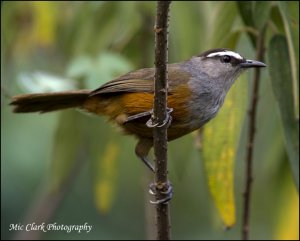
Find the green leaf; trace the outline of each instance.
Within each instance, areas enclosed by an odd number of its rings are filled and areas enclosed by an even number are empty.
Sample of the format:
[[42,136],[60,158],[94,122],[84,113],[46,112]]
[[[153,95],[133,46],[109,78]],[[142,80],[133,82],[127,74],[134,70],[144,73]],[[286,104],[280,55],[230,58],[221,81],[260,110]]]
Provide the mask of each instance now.
[[280,112],[284,133],[286,149],[287,151],[291,167],[297,187],[299,188],[299,121],[296,117],[295,112],[293,96],[293,87],[291,69],[288,47],[287,41],[285,37],[281,35],[276,35],[271,39],[269,48],[267,53],[269,65],[269,72],[271,79],[274,94],[278,104]]
[[255,26],[252,13],[253,5],[253,1],[238,1],[237,4],[240,14],[245,24],[249,26]]
[[255,1],[254,3],[253,10],[252,15],[253,13],[253,18],[255,25],[258,30],[262,30],[263,28],[266,24],[269,18],[271,9],[272,2],[268,1]]
[[278,4],[280,12],[282,16],[285,31],[287,40],[289,55],[291,70],[292,75],[293,91],[292,96],[293,94],[295,113],[296,117],[299,118],[299,90],[298,92],[299,84],[299,68],[298,70],[299,64],[299,2],[289,2],[280,1]]
[[[242,19],[246,26],[253,27],[255,27],[255,25],[252,12],[253,6],[253,1],[238,1],[237,4],[239,10],[240,16],[241,14]],[[255,36],[251,35],[253,34],[248,34],[250,38],[252,45],[255,46],[256,41]]]
[[229,33],[228,32],[228,36],[226,36],[220,45],[220,46],[224,46],[222,47],[230,49],[235,49],[237,45],[241,35],[241,31],[234,31]]
[[236,4],[233,2],[220,2],[214,12],[215,16],[213,19],[212,23],[210,26],[211,31],[209,31],[210,33],[208,41],[210,49],[211,48],[215,48],[220,46],[225,47],[226,42],[227,38],[230,34],[233,24],[237,16],[237,11]]
[[[175,56],[175,59],[179,59],[188,58],[195,53],[194,47],[204,42],[198,40],[205,38],[205,34],[206,26],[205,18],[201,19],[202,11],[205,12],[207,5],[202,3],[192,2],[191,1],[189,5],[182,1],[176,1],[178,2],[173,2],[171,8],[172,15],[169,28],[170,32],[170,39],[173,39],[170,42],[170,53],[171,57]],[[198,48],[201,49],[202,45]],[[201,7],[198,6],[201,4]],[[198,12],[201,11],[201,14]],[[197,29],[197,31],[194,30]],[[174,51],[171,50],[174,49]]]
[[276,32],[283,34],[284,34],[285,30],[284,32],[284,26],[282,17],[278,6],[277,5],[275,6],[271,9],[270,17],[271,23],[275,25],[276,29]]
[[243,119],[245,111],[246,101],[246,95],[247,83],[243,76],[232,88],[228,94],[224,104],[217,117],[204,127],[203,136],[203,157],[205,169],[207,176],[210,191],[220,215],[226,227],[232,227],[235,223],[235,213],[234,190],[234,163],[238,146]]

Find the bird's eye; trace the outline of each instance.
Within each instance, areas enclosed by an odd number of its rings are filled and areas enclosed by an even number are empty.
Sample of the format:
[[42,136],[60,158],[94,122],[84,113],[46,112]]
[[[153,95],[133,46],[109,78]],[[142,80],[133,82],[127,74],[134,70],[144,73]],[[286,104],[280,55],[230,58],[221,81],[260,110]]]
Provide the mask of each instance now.
[[227,55],[223,55],[225,56],[222,56],[221,61],[225,63],[229,63],[231,61],[231,57]]

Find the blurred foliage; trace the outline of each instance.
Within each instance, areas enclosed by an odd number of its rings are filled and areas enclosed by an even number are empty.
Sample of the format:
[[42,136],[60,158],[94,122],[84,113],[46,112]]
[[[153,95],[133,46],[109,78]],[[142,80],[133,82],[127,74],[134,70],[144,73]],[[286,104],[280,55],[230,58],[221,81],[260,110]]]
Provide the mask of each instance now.
[[[98,180],[95,180],[95,184],[96,204],[99,211],[103,213],[107,213],[110,209],[112,205],[112,200],[114,200],[114,196],[116,184],[116,179],[118,175],[117,169],[118,170],[116,161],[118,156],[119,151],[119,147],[113,142],[109,142],[104,153],[101,153],[100,159],[97,163],[99,167],[94,169],[94,177]],[[103,175],[99,175],[100,172]]]
[[[49,179],[52,190],[58,190],[64,183],[72,171],[72,167],[73,167],[78,158],[82,158],[80,154],[83,139],[82,135],[80,119],[81,119],[81,114],[76,111],[69,111],[69,110],[61,113],[59,117],[58,124],[56,130],[52,149],[51,162],[51,175]],[[73,131],[77,129],[79,131]],[[67,146],[64,144],[67,143]]]
[[[299,13],[294,10],[299,8],[299,3],[291,2],[273,2],[247,1],[239,3],[240,11],[245,23],[255,30],[258,34],[264,27],[271,26],[266,30],[269,30],[266,46],[268,50],[268,60],[270,64],[269,72],[274,93],[276,99],[280,110],[285,139],[286,146],[295,182],[299,190]],[[280,13],[275,18],[270,15],[271,8],[275,9],[274,12]],[[278,36],[278,31],[284,36]],[[256,42],[252,37],[254,47]],[[246,12],[247,9],[251,11]]]
[[[72,61],[67,70],[67,76],[74,78],[84,78],[84,85],[89,89],[94,89],[117,76],[130,71],[132,68],[131,64],[125,58],[120,55],[116,53],[102,51],[100,55],[95,58],[92,58],[88,56],[79,56]],[[99,82],[99,76],[101,76],[101,80]]]
[[51,74],[40,71],[28,73],[21,72],[20,74],[17,78],[17,80],[21,88],[33,93],[42,92],[51,92],[68,90],[77,88],[76,87],[74,81],[71,79],[64,78],[60,76],[55,76]]
[[[23,222],[29,208],[49,183],[53,190],[62,188],[71,175],[77,175],[63,202],[54,215],[53,221],[62,224],[83,224],[87,222],[93,226],[92,233],[80,233],[50,232],[43,234],[42,239],[143,239],[145,235],[145,213],[143,203],[148,202],[143,193],[146,188],[141,180],[147,170],[135,156],[133,138],[123,136],[103,118],[94,116],[74,110],[44,115],[16,115],[11,113],[6,96],[23,92],[57,90],[67,88],[95,88],[107,81],[131,70],[152,66],[154,53],[154,37],[153,30],[156,6],[154,2],[10,2],[2,3],[1,14],[1,129],[1,175],[1,238],[12,239],[16,233],[8,231],[9,224]],[[234,49],[247,58],[254,58],[256,33],[267,24],[266,45],[268,56],[267,63],[271,79],[267,74],[268,70],[262,71],[254,160],[255,181],[253,185],[253,198],[251,218],[251,239],[262,239],[299,238],[299,227],[287,224],[299,223],[299,198],[289,168],[294,172],[294,179],[299,184],[299,174],[296,170],[299,165],[299,134],[295,129],[299,120],[299,11],[299,2],[185,2],[172,2],[171,9],[169,47],[169,62],[179,62],[210,48],[225,47]],[[171,203],[172,235],[173,239],[238,239],[240,235],[240,218],[242,198],[247,121],[243,123],[243,116],[247,113],[243,103],[247,95],[246,79],[250,76],[244,75],[230,92],[222,111],[204,130],[203,155],[205,165],[199,164],[199,154],[194,145],[195,135],[189,135],[169,144],[170,178],[173,183],[175,194]],[[216,200],[229,199],[216,205],[222,209],[237,209],[236,224],[231,230],[224,232],[210,196],[213,192]],[[210,176],[205,152],[221,156],[212,158],[216,174]],[[221,175],[218,184],[209,191],[205,178],[212,179]],[[220,160],[226,151],[232,153],[225,160],[226,165]],[[235,221],[231,210],[228,220],[227,224]],[[216,172],[223,164],[226,171],[222,174]],[[282,88],[281,78],[285,79],[287,88]],[[79,165],[80,173],[73,172],[75,165]],[[284,38],[284,47],[277,34]],[[281,112],[277,116],[277,104]],[[287,119],[297,123],[290,125]]]

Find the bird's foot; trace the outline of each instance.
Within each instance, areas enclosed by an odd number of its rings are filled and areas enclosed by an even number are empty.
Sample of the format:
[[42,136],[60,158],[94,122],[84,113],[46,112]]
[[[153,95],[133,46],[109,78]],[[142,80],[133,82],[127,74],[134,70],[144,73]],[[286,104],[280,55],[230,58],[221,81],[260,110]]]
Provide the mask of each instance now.
[[166,125],[168,125],[168,128],[172,121],[172,118],[171,113],[173,112],[173,108],[169,108],[167,107],[166,113],[166,117],[163,122],[163,123],[160,124],[157,119],[154,118],[153,114],[153,110],[149,111],[151,112],[151,117],[146,123],[147,127],[150,128],[158,127],[162,127]]
[[156,201],[154,201],[150,200],[150,203],[155,204],[166,204],[172,199],[173,193],[173,188],[171,183],[169,182],[165,182],[167,183],[151,183],[149,186],[149,192],[150,194],[155,196],[156,197]]

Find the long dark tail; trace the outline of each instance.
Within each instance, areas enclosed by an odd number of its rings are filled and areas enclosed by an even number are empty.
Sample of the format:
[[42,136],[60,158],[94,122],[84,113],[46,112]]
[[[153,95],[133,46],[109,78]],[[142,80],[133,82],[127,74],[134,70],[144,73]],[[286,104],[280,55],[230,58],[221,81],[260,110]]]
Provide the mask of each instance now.
[[81,107],[89,96],[91,90],[78,90],[76,91],[59,92],[53,93],[49,93],[27,94],[14,96],[10,104],[14,106],[13,112],[18,113],[38,112],[42,113],[76,107]]

